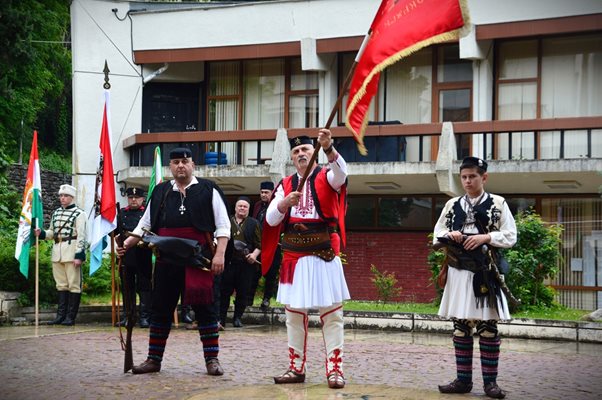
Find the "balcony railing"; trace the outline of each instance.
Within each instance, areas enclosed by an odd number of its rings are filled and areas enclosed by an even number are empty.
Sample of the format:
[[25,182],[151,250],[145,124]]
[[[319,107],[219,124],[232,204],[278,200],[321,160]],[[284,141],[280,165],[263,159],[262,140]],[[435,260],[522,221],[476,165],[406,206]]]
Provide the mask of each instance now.
[[[507,160],[520,159],[524,160],[586,158],[602,158],[602,117],[585,117],[529,120],[469,122],[453,122],[458,152],[458,160],[468,155],[475,155],[490,160]],[[164,133],[140,133],[123,140],[123,148],[130,150],[130,166],[151,166],[155,146],[161,146],[164,166],[168,161],[169,149],[187,145],[193,152],[193,157],[197,164],[226,165],[255,165],[269,163],[273,154],[273,145],[277,131],[271,130],[174,132]],[[351,134],[345,127],[331,127],[337,149],[350,162],[423,162],[436,160],[442,123],[430,124],[368,126],[364,139],[369,154],[364,157],[358,153]],[[300,135],[316,136],[317,128],[287,129],[288,138]]]

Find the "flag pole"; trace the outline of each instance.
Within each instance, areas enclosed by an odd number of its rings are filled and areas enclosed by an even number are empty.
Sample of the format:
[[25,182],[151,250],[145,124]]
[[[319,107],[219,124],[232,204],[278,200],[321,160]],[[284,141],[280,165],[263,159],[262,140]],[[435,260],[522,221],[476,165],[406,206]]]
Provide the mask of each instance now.
[[[114,236],[114,232],[111,232],[110,236],[111,240],[111,310],[112,326],[115,326],[116,322],[116,289],[115,266],[115,255]],[[109,70],[106,58],[103,70],[104,76],[104,81],[103,88],[108,91],[111,87],[111,84],[109,82]]]
[[[35,326],[38,327],[39,325],[39,238],[40,237],[36,236],[36,242],[35,246],[36,250],[35,261],[35,316]],[[36,218],[36,231],[38,228],[38,218]]]
[[[344,96],[350,84],[359,60],[367,44],[371,34],[371,29],[365,36],[352,65],[348,73],[334,105],[324,128],[329,129],[341,105]],[[320,146],[317,140],[314,146],[314,152],[308,164],[308,168],[305,170],[304,174],[299,183],[296,191],[300,192],[302,189],[310,173],[313,168],[311,168],[316,162],[319,152],[319,148]]]

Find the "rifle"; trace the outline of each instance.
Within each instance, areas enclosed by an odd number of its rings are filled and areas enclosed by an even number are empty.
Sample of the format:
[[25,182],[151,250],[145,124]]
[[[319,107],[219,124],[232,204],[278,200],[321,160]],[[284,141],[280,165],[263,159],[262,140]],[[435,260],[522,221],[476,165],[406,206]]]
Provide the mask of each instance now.
[[[120,329],[120,335],[122,348],[125,352],[124,357],[124,373],[130,371],[133,367],[132,337],[132,333],[135,322],[135,302],[130,301],[130,292],[133,288],[127,278],[127,265],[123,265],[123,272],[122,270],[123,281],[122,285],[123,289],[124,306],[126,315],[126,337],[125,344],[121,335],[121,326]],[[124,237],[125,233],[123,229],[123,215],[119,203],[116,204],[118,216],[117,232],[119,236],[120,247],[123,246]],[[121,271],[124,256],[119,258],[118,269]]]

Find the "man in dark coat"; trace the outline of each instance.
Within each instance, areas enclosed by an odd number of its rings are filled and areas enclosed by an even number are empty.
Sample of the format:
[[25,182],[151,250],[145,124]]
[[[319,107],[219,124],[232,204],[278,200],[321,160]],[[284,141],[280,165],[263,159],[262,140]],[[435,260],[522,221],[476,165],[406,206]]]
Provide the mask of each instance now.
[[[159,184],[154,190],[145,213],[134,231],[135,235],[142,235],[146,228],[161,236],[168,236],[196,240],[201,246],[213,248],[215,239],[217,243],[209,270],[189,265],[184,266],[175,265],[157,258],[153,280],[151,324],[149,331],[149,347],[147,360],[132,370],[134,374],[142,374],[160,371],[166,344],[171,328],[173,315],[181,295],[183,295],[183,304],[190,304],[195,312],[208,375],[223,375],[223,370],[218,360],[219,346],[219,333],[213,295],[214,275],[223,273],[226,247],[230,236],[230,223],[222,190],[212,181],[193,176],[194,166],[191,150],[187,148],[176,148],[170,152],[170,169],[174,179]],[[118,250],[120,254],[134,246],[140,239],[135,236],[129,236]]]

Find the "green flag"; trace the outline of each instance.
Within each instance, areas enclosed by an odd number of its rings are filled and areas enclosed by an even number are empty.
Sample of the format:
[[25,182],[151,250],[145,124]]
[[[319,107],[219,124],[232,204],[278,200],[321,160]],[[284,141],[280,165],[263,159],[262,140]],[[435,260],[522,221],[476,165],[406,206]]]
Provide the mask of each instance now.
[[148,203],[151,197],[152,193],[154,189],[159,183],[163,182],[162,171],[161,159],[161,155],[160,146],[156,146],[154,153],[154,158],[153,165],[146,202]]
[[21,214],[20,214],[18,234],[16,243],[15,258],[19,261],[20,267],[20,271],[27,279],[29,268],[29,252],[31,245],[35,243],[35,235],[33,235],[33,229],[41,227],[43,220],[43,209],[41,193],[41,187],[40,170],[37,147],[37,131],[34,131],[27,176],[23,197]]

